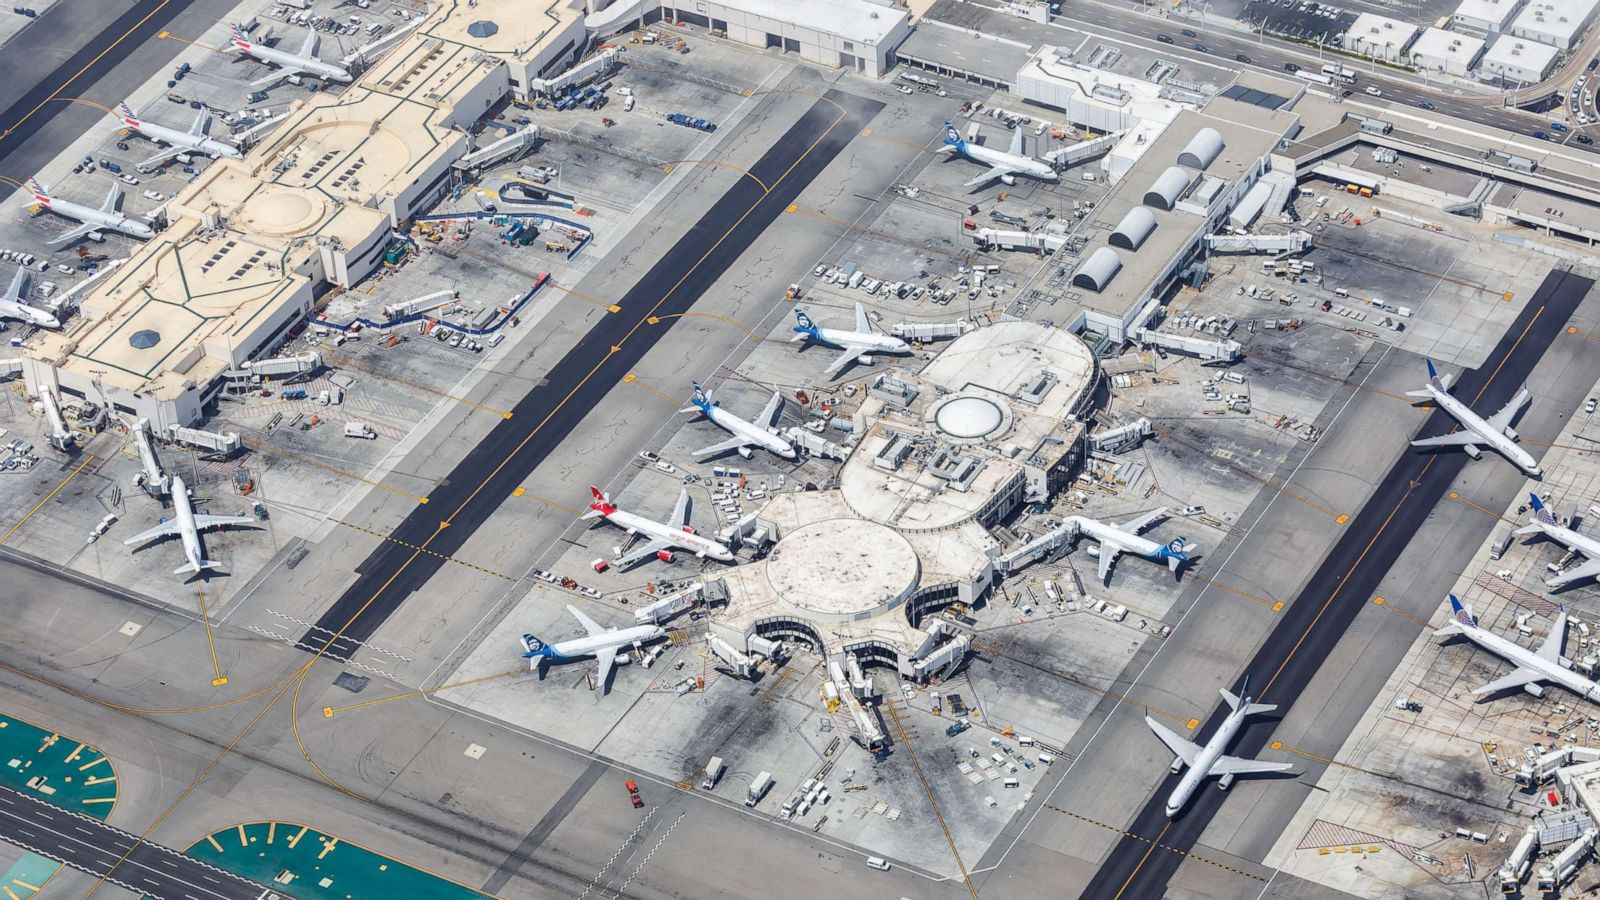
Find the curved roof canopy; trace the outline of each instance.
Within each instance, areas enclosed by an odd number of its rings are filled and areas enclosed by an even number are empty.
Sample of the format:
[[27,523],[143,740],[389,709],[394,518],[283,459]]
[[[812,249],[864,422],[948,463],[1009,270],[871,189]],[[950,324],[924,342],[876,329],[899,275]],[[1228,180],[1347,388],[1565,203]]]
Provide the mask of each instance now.
[[1143,199],[1144,205],[1170,211],[1190,183],[1190,176],[1184,169],[1177,166],[1170,166],[1161,174],[1146,192]]
[[1094,252],[1079,268],[1074,274],[1072,280],[1072,285],[1099,292],[1103,291],[1123,265],[1119,255],[1109,247],[1101,247]]
[[1131,208],[1117,226],[1109,238],[1109,245],[1132,251],[1137,250],[1154,230],[1157,224],[1155,217],[1147,207],[1140,206]]
[[1217,158],[1224,146],[1223,138],[1215,128],[1205,127],[1196,132],[1178,156],[1178,164],[1197,169],[1204,170]]

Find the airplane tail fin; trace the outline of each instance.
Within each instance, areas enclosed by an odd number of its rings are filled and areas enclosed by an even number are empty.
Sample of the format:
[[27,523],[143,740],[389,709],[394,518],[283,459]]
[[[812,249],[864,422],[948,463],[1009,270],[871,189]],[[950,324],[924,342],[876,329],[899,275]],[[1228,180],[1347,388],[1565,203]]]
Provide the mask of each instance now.
[[1554,526],[1558,524],[1554,515],[1542,502],[1537,495],[1529,492],[1530,506],[1533,512],[1532,520],[1526,525],[1515,529],[1513,533],[1520,536],[1534,534],[1542,531],[1544,526]]
[[947,148],[956,152],[961,152],[965,150],[965,141],[961,136],[953,124],[949,122],[944,122],[945,134],[945,138],[943,144],[943,148]]
[[680,413],[692,413],[705,411],[712,405],[710,392],[704,390],[698,382],[693,382],[693,393],[690,405],[679,410]]
[[141,125],[137,114],[128,103],[125,99],[118,106],[118,112],[122,117],[124,122],[131,127],[137,128]]
[[616,511],[616,507],[610,502],[609,495],[600,491],[597,487],[591,486],[591,493],[593,500],[588,510],[582,514],[581,519],[591,519],[609,515]]
[[803,310],[795,309],[795,315],[797,324],[793,329],[796,333],[796,337],[791,340],[798,341],[816,337],[817,333],[817,327],[808,315]]
[[542,658],[549,657],[551,653],[551,648],[531,633],[524,633],[520,640],[524,652],[522,657],[534,661],[529,665],[537,665],[537,661]]
[[1230,707],[1237,712],[1242,710],[1246,715],[1251,715],[1270,712],[1277,708],[1277,704],[1262,704],[1250,702],[1248,694],[1249,675],[1247,673],[1240,687],[1240,694],[1237,695],[1225,689],[1220,690],[1221,694]]
[[37,197],[47,196],[47,189],[38,181],[36,177],[30,177],[26,183],[26,188]]
[[1189,562],[1191,553],[1199,548],[1189,544],[1186,538],[1180,536],[1169,543],[1163,548],[1160,555],[1166,562],[1168,567],[1172,572],[1177,573],[1183,565]]
[[251,46],[250,42],[243,33],[237,23],[230,25],[230,34],[233,45],[238,48],[248,50]]
[[1464,633],[1467,628],[1475,628],[1478,623],[1469,606],[1467,606],[1452,593],[1448,595],[1453,611],[1452,618],[1443,626],[1436,630],[1435,634],[1440,636]]

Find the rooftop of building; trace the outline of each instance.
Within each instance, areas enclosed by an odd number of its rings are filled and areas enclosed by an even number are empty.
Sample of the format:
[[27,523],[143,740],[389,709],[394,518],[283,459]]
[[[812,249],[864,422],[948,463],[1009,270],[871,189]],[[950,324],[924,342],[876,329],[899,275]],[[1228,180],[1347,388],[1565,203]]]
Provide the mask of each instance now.
[[1548,36],[1564,49],[1576,35],[1592,18],[1600,0],[1532,0],[1513,18],[1510,30],[1523,30]]
[[585,3],[581,0],[476,0],[476,2],[454,2],[442,4],[418,30],[420,36],[512,61],[523,63],[535,58],[554,40],[585,15]]
[[933,19],[923,18],[896,51],[899,56],[979,76],[997,82],[1010,84],[1015,82],[1019,71],[1033,53],[1028,45],[979,33]]
[[1456,18],[1491,23],[1496,27],[1503,26],[1519,8],[1521,0],[1463,0],[1453,14]]
[[1509,34],[1500,34],[1485,52],[1479,66],[1486,67],[1493,65],[1542,72],[1552,64],[1560,52],[1555,46],[1526,38],[1515,37]]
[[1418,31],[1418,26],[1410,22],[1363,11],[1345,33],[1346,41],[1360,40],[1367,42],[1375,42],[1381,46],[1388,40],[1393,40],[1397,50]]
[[1484,39],[1442,29],[1431,27],[1424,30],[1407,52],[1413,56],[1421,56],[1435,59],[1458,60],[1464,65],[1472,61],[1484,47],[1486,43]]
[[798,3],[787,0],[726,0],[725,5],[751,15],[780,21],[796,27],[812,29],[869,45],[875,44],[889,36],[907,21],[908,11],[885,2],[870,0],[808,0]]

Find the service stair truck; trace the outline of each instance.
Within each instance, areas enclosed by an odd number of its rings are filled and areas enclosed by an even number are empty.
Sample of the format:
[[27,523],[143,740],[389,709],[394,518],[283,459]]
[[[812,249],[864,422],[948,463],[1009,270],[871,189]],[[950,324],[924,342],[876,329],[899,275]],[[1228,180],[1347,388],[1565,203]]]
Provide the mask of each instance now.
[[723,759],[719,756],[713,756],[708,762],[705,768],[705,776],[702,783],[702,789],[707,790],[713,789],[722,775],[725,768]]

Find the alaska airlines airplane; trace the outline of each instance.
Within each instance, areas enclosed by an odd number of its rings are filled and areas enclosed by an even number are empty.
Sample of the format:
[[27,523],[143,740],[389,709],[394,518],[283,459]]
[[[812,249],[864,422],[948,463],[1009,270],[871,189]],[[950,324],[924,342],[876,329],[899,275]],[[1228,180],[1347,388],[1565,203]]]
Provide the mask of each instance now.
[[207,133],[208,109],[202,106],[189,130],[184,131],[142,120],[128,102],[123,101],[118,108],[123,124],[152,141],[167,145],[165,149],[135,166],[143,173],[180,155],[199,154],[214,158],[242,158],[243,152],[230,142],[210,138]]
[[650,539],[643,546],[612,561],[618,568],[626,568],[651,555],[655,555],[664,562],[672,562],[674,548],[688,551],[701,558],[709,557],[722,562],[733,562],[735,557],[728,547],[718,542],[698,535],[688,521],[689,497],[686,489],[681,491],[669,523],[661,523],[620,509],[611,503],[609,496],[591,485],[592,502],[589,509],[582,514],[583,519],[603,518],[632,534],[642,534]]
[[710,391],[704,391],[698,382],[694,382],[691,405],[680,410],[681,413],[698,413],[733,435],[732,439],[694,451],[692,455],[698,457],[722,453],[732,450],[747,460],[753,457],[752,447],[760,447],[784,459],[793,460],[797,455],[793,445],[777,433],[774,427],[783,405],[781,393],[774,391],[767,405],[754,422],[746,420],[714,404]]
[[604,628],[573,605],[567,605],[567,610],[585,628],[586,636],[552,644],[545,644],[532,634],[524,634],[520,640],[524,649],[523,657],[529,660],[530,670],[540,670],[549,663],[562,663],[591,656],[597,660],[599,682],[603,693],[609,693],[609,679],[617,658],[617,651],[631,645],[636,648],[645,643],[665,637],[667,631],[656,625],[642,625],[625,628]]
[[1448,392],[1453,381],[1450,375],[1439,375],[1430,359],[1427,365],[1429,381],[1423,390],[1407,392],[1406,396],[1433,401],[1461,425],[1461,430],[1440,436],[1411,441],[1411,446],[1420,448],[1461,447],[1470,458],[1477,459],[1482,455],[1477,444],[1488,445],[1533,478],[1542,477],[1541,468],[1531,455],[1517,445],[1518,435],[1510,424],[1532,396],[1525,386],[1500,410],[1486,420]]
[[199,533],[204,530],[232,525],[254,525],[253,518],[242,516],[218,516],[206,514],[194,515],[186,484],[180,476],[173,476],[171,492],[175,517],[124,541],[124,545],[140,544],[163,538],[175,536],[180,538],[187,563],[174,570],[173,574],[193,573],[199,574],[219,564],[203,557]]
[[803,310],[795,309],[797,324],[793,329],[795,335],[790,342],[810,342],[844,351],[825,371],[825,375],[832,378],[853,362],[858,361],[865,365],[871,365],[875,354],[910,354],[912,347],[902,339],[873,331],[862,303],[855,303],[856,329],[852,330],[830,329],[816,325]]
[[1029,157],[1023,151],[1023,136],[1020,128],[1013,131],[1009,153],[967,142],[950,122],[944,122],[946,139],[937,152],[952,153],[987,167],[987,171],[965,183],[963,187],[975,187],[997,179],[1008,185],[1014,185],[1018,174],[1044,181],[1056,182],[1059,174],[1048,164]]
[[1119,525],[1112,524],[1081,516],[1075,516],[1080,533],[1098,542],[1098,546],[1089,548],[1090,555],[1098,557],[1098,577],[1102,583],[1106,583],[1112,566],[1121,553],[1131,553],[1155,561],[1165,562],[1175,575],[1199,547],[1189,544],[1185,537],[1179,537],[1164,545],[1139,536],[1141,532],[1165,515],[1167,509],[1163,507]]
[[1214,775],[1220,776],[1219,788],[1226,791],[1238,775],[1289,771],[1293,764],[1260,761],[1224,755],[1224,751],[1249,716],[1274,711],[1277,705],[1252,703],[1248,691],[1248,675],[1240,689],[1243,699],[1224,689],[1219,692],[1233,711],[1203,746],[1182,738],[1147,714],[1145,718],[1147,725],[1177,756],[1170,769],[1173,774],[1188,766],[1188,772],[1169,796],[1165,809],[1166,815],[1172,819],[1180,812],[1207,778]]

